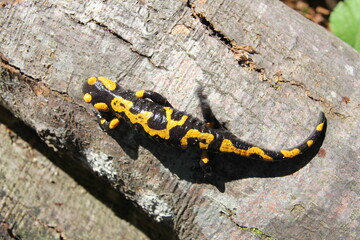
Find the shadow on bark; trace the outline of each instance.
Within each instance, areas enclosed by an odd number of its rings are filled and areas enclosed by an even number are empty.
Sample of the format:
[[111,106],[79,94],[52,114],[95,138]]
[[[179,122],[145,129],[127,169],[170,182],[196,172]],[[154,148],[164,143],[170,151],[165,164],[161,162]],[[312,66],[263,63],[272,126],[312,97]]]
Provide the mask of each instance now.
[[[86,159],[81,153],[81,144],[68,144],[66,150],[62,150],[55,152],[52,148],[48,147],[32,128],[29,127],[20,120],[16,118],[7,110],[0,105],[0,123],[5,125],[33,147],[44,155],[53,163],[69,175],[79,184],[84,187],[87,191],[106,205],[119,217],[129,222],[152,239],[178,239],[177,235],[173,229],[171,220],[168,224],[159,223],[155,221],[139,208],[134,205],[131,201],[126,199],[124,195],[117,191],[104,179],[102,179],[94,174],[91,170],[82,163]],[[69,143],[77,142],[76,139],[70,139],[71,137],[67,139]]]
[[201,151],[196,149],[189,149],[183,150],[179,148],[166,145],[166,144],[157,142],[147,137],[140,135],[133,130],[125,123],[121,125],[115,130],[110,131],[108,135],[112,136],[132,159],[137,159],[139,145],[150,151],[155,157],[161,161],[163,165],[180,178],[191,182],[198,183],[212,184],[217,187],[219,191],[225,192],[225,183],[230,181],[253,177],[264,178],[280,177],[292,174],[296,172],[308,164],[317,154],[322,144],[325,137],[327,123],[325,122],[323,131],[318,139],[310,149],[302,154],[295,157],[289,160],[270,162],[247,158],[232,154],[221,153],[209,154],[211,161],[209,167],[211,168],[210,173],[201,168],[199,163],[200,161]]

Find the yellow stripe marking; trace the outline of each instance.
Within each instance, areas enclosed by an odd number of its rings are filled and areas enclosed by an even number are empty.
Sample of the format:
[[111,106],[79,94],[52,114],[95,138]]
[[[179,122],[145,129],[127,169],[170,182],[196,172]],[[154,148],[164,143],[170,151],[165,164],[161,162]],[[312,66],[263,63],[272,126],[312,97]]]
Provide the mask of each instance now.
[[97,110],[105,112],[110,110],[109,109],[106,103],[100,102],[95,104],[94,105],[94,106]]
[[291,158],[296,156],[300,154],[301,153],[300,149],[296,148],[295,148],[291,150],[283,150],[279,151],[284,155],[285,158]]
[[243,156],[248,157],[253,154],[255,154],[259,156],[263,159],[268,161],[272,161],[273,159],[272,157],[266,154],[265,153],[263,150],[258,147],[252,147],[246,150],[247,149],[244,149],[236,148],[231,141],[232,140],[224,139],[222,142],[222,143],[219,150],[222,152],[226,152],[233,153]]
[[208,149],[209,144],[213,141],[214,137],[214,135],[209,133],[203,133],[196,129],[189,129],[186,134],[180,141],[182,147],[185,148],[188,144],[188,139],[191,138],[196,138],[200,140],[205,140],[205,143],[201,142],[199,142],[199,148],[202,149]]
[[96,77],[92,77],[88,79],[88,83],[89,85],[93,85],[98,81],[100,81],[105,87],[106,88],[109,90],[115,90],[117,85],[116,84],[115,82],[107,78],[101,76],[97,78]]
[[322,131],[323,129],[324,123],[320,123],[316,128],[316,131]]
[[310,147],[313,145],[314,141],[312,140],[308,140],[307,142],[307,146]]
[[144,96],[144,94],[145,90],[141,90],[139,91],[138,91],[135,93],[136,97],[141,98],[145,97]]
[[129,119],[132,124],[140,124],[143,128],[145,132],[152,136],[156,135],[164,139],[170,139],[170,130],[173,128],[184,124],[188,118],[188,116],[182,116],[181,120],[176,121],[171,118],[173,111],[170,107],[163,107],[165,111],[167,122],[166,128],[160,130],[149,128],[148,123],[149,119],[153,116],[153,113],[148,111],[143,111],[137,114],[132,113],[130,110],[133,106],[133,102],[127,100],[120,97],[115,97],[111,102],[112,109],[119,113],[123,112]]
[[104,77],[100,76],[99,78],[98,76],[98,80],[109,90],[115,90],[116,88],[116,83],[113,81]]
[[92,100],[92,95],[88,93],[87,93],[83,96],[83,100],[87,103],[90,103]]

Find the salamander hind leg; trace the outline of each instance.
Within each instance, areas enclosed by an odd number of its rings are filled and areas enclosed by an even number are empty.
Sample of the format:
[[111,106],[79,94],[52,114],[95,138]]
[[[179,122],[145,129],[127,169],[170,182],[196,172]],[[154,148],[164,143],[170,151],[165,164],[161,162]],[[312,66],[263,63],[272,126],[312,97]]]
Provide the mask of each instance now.
[[141,98],[147,98],[160,105],[173,108],[171,104],[169,103],[167,99],[160,94],[156,92],[149,90],[140,90],[135,93],[136,97]]
[[226,129],[225,126],[218,121],[213,112],[207,99],[206,95],[203,94],[203,86],[201,86],[196,90],[197,94],[197,95],[200,101],[200,105],[204,120],[206,125],[211,128],[216,129]]
[[[218,129],[226,129],[223,124],[220,123],[215,116],[213,112],[207,99],[206,95],[203,94],[203,88],[201,85],[196,91],[198,97],[200,102],[200,105],[205,124],[207,128]],[[206,150],[203,150],[202,153],[200,161],[200,166],[205,175],[210,176],[212,172],[211,165],[211,156],[208,155],[212,154]],[[214,136],[211,133],[207,133],[208,137],[212,136],[211,138],[212,140]]]

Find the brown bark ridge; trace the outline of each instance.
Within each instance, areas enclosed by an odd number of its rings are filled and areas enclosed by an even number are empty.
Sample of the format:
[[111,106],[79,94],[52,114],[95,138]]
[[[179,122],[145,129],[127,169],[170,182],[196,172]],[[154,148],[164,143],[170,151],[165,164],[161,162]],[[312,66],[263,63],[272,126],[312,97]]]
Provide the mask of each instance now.
[[[0,47],[1,61],[0,102],[5,108],[36,132],[40,139],[36,149],[67,173],[92,194],[112,208],[115,214],[125,219],[147,234],[151,238],[178,239],[355,239],[359,228],[359,109],[359,87],[360,56],[356,51],[324,29],[310,22],[278,1],[251,0],[237,1],[69,1],[2,1],[0,12]],[[278,163],[272,163],[218,156],[214,160],[212,178],[205,178],[197,172],[199,153],[160,145],[133,133],[122,124],[115,137],[101,131],[89,106],[82,101],[81,85],[89,76],[107,76],[132,90],[148,89],[160,92],[178,109],[200,116],[195,90],[201,84],[216,115],[235,134],[244,140],[267,148],[276,149],[290,147],[306,138],[314,128],[319,110],[326,113],[328,125],[323,145],[318,147],[319,153],[313,152],[299,159]],[[77,234],[72,228],[83,223],[65,214],[62,221],[52,214],[42,214],[40,202],[29,204],[10,191],[10,185],[1,188],[2,196],[10,196],[38,219],[58,227],[67,238],[88,239],[87,233]],[[22,212],[8,211],[1,203],[2,228],[16,233],[18,224],[12,229]],[[111,220],[104,219],[99,227],[103,230],[117,228]],[[65,206],[73,206],[73,200],[63,199]],[[102,217],[95,210],[90,217]],[[60,188],[65,196],[70,188]],[[79,214],[90,209],[78,208]],[[1,174],[2,182],[10,176]],[[18,179],[16,185],[26,184]]]

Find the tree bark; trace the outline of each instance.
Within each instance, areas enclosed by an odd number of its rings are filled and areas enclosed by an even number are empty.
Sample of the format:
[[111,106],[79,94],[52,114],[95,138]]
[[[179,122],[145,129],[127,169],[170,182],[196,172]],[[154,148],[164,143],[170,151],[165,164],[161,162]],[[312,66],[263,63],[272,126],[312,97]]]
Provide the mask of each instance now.
[[[1,200],[0,211],[1,224],[0,229],[0,239],[57,239],[116,239],[120,236],[124,239],[149,239],[133,226],[120,218],[119,212],[126,213],[125,220],[135,216],[127,208],[130,203],[103,182],[101,183],[88,173],[77,174],[76,170],[82,170],[75,165],[70,169],[65,167],[66,173],[61,170],[65,158],[56,157],[53,152],[37,135],[34,131],[16,119],[7,111],[0,107],[0,135],[1,142],[0,147]],[[110,197],[123,205],[111,209],[97,200],[99,199],[106,203],[110,201],[102,196]]]
[[[319,26],[310,22],[278,1],[251,0],[237,1],[92,1],[78,2],[64,1],[4,1],[0,10],[0,52],[1,60],[0,101],[3,106],[37,133],[41,140],[36,149],[72,177],[92,194],[112,208],[117,216],[124,218],[147,234],[150,238],[183,239],[355,239],[359,228],[359,182],[359,86],[360,56],[355,50]],[[133,133],[121,124],[118,135],[112,136],[101,131],[89,105],[83,103],[81,89],[85,79],[99,75],[115,80],[125,88],[134,90],[147,89],[156,91],[167,97],[176,108],[201,117],[194,89],[202,85],[216,115],[232,132],[246,141],[271,149],[289,148],[305,139],[315,126],[318,112],[325,111],[329,123],[323,145],[318,144],[319,155],[314,152],[293,161],[271,163],[220,156],[213,157],[213,178],[205,178],[194,169],[198,166],[199,152],[182,150],[160,145]],[[90,239],[91,235],[81,235],[73,230],[83,223],[65,214],[62,222],[51,214],[40,215],[33,206],[42,207],[43,202],[28,204],[4,186],[2,192],[27,208],[28,212],[61,229],[64,236],[79,239]],[[4,224],[14,225],[17,213],[12,217],[0,212]],[[106,231],[117,227],[105,220],[100,227]],[[23,181],[15,180],[21,192],[25,185]],[[72,207],[73,200],[63,199],[62,203]],[[71,189],[57,189],[66,197]],[[91,217],[101,219],[103,215],[95,211]],[[89,208],[78,208],[79,214],[84,214]],[[0,178],[8,179],[7,173]],[[39,174],[35,171],[28,176]]]

